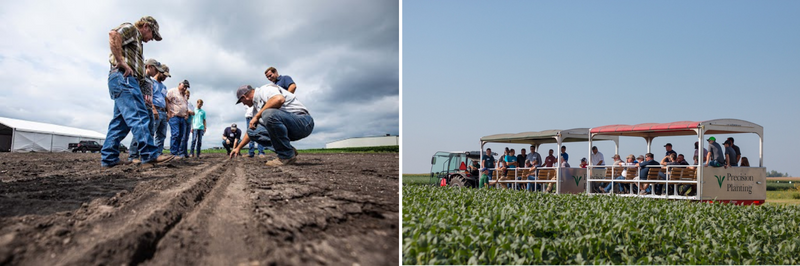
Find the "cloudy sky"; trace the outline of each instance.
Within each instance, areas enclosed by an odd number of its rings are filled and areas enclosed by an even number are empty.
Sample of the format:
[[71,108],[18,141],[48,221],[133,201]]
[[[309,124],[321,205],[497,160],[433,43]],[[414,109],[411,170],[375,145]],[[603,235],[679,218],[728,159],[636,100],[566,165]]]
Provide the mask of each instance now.
[[[800,95],[800,1],[504,1],[403,1],[403,173],[425,173],[430,171],[430,158],[437,151],[479,150],[481,137],[494,134],[624,124],[657,123],[735,118],[759,124],[764,128],[764,167],[800,177],[796,154],[800,145],[797,101]],[[654,139],[652,150],[657,156],[665,153],[664,143],[671,142],[677,152],[692,155],[696,137],[663,137]],[[734,137],[743,154],[753,164],[758,165],[759,138],[754,134],[716,135],[716,139]],[[625,137],[620,139],[620,154],[644,154],[647,146],[642,138]],[[572,166],[589,155],[589,145],[585,142],[567,144]],[[608,162],[614,153],[614,144],[595,142]],[[495,152],[508,148],[529,148],[522,145],[488,144]],[[541,145],[545,152],[556,145]]]
[[[88,129],[105,134],[113,111],[113,102],[109,97],[107,83],[109,46],[108,31],[124,22],[134,22],[144,15],[150,15],[158,19],[163,40],[144,43],[144,58],[154,58],[170,66],[172,77],[164,81],[168,88],[176,87],[179,81],[186,79],[191,82],[192,100],[204,99],[209,129],[204,139],[204,147],[220,146],[222,130],[233,122],[244,126],[245,107],[235,104],[234,89],[245,84],[259,86],[269,82],[262,74],[267,67],[274,66],[283,74],[291,76],[297,84],[297,96],[309,109],[317,124],[311,136],[294,144],[301,148],[323,147],[328,142],[353,137],[399,134],[399,5],[397,1],[352,0],[319,1],[92,1],[3,1],[0,13],[4,23],[0,23],[0,82],[0,116]],[[130,134],[123,143],[129,144]]]

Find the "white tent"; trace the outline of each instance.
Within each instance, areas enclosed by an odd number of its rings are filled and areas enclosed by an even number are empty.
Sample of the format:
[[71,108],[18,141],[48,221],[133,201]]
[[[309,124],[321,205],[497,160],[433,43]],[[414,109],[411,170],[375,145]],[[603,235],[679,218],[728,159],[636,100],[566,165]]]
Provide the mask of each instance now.
[[106,136],[95,131],[36,122],[8,118],[0,117],[0,151],[9,151],[13,152],[24,151],[42,151],[59,152],[68,151],[68,143],[75,143],[85,140],[92,140],[102,144]]

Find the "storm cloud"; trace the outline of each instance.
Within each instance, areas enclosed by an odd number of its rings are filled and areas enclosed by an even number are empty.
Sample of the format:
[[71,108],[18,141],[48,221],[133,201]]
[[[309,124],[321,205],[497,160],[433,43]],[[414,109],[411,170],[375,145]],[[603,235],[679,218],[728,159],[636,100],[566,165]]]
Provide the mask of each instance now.
[[154,58],[170,66],[172,77],[164,81],[168,88],[174,88],[183,78],[191,81],[192,101],[204,99],[209,129],[204,140],[204,147],[220,146],[218,139],[223,129],[233,123],[244,125],[245,106],[235,104],[234,89],[243,84],[258,86],[268,83],[263,73],[268,66],[275,66],[282,75],[290,75],[297,84],[296,95],[308,108],[315,119],[316,128],[310,137],[296,143],[299,148],[323,147],[326,142],[353,137],[399,134],[399,3],[395,1],[195,1],[187,2],[133,1],[126,2],[110,1],[88,3],[51,1],[47,3],[19,2],[4,3],[0,13],[6,23],[0,24],[0,33],[4,39],[0,46],[0,78],[3,82],[0,95],[0,116],[88,129],[106,133],[114,104],[107,92],[108,53],[108,31],[124,22],[133,22],[142,16],[151,15],[158,20],[163,40],[144,43],[144,58]]

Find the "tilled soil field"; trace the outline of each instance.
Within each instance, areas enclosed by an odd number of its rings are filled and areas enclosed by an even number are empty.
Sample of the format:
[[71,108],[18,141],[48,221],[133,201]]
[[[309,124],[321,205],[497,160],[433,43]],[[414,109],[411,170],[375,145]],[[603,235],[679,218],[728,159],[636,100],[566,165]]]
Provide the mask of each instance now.
[[250,158],[227,159],[223,154],[207,154],[202,158],[177,160],[151,168],[120,166],[108,169],[99,168],[100,154],[46,153],[0,153],[0,264],[29,265],[377,265],[398,265],[399,211],[398,176],[399,158],[397,153],[358,154],[300,154],[296,165],[274,168],[263,165],[266,159]]

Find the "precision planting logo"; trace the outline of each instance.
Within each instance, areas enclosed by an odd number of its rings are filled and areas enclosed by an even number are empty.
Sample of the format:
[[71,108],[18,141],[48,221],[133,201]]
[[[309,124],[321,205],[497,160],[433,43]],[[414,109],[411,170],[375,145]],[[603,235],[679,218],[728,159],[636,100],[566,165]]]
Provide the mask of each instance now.
[[578,186],[580,182],[583,177],[584,176],[572,176],[574,179],[576,183],[576,186]]
[[[718,182],[720,188],[722,188],[722,185],[726,177],[730,177],[727,179],[730,181],[747,181],[752,182],[754,181],[754,177],[750,175],[746,175],[746,173],[742,173],[739,175],[733,175],[728,172],[727,176],[723,175],[719,176],[718,175],[714,175]],[[748,194],[752,194],[752,190],[753,186],[750,186],[738,184],[728,184],[726,190],[736,192],[747,192]]]
[[720,189],[722,186],[723,182],[725,178],[725,177],[723,174],[722,176],[714,175],[718,181]]

